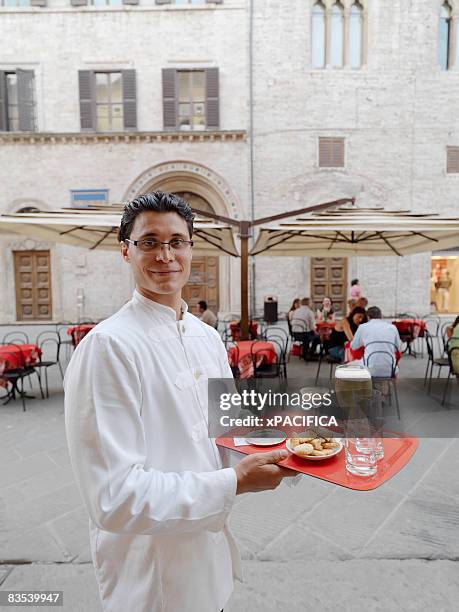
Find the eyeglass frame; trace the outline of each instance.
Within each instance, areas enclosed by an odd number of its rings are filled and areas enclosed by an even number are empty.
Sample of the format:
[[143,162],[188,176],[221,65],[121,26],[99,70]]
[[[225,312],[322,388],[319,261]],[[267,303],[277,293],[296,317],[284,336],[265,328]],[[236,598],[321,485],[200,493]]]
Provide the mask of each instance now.
[[[179,242],[189,244],[189,248],[193,247],[194,241],[192,240],[186,240],[179,238],[174,239],[168,242],[164,242],[152,240],[132,240],[127,238],[122,241],[128,244],[132,244],[142,250],[140,245],[144,244],[145,242],[152,243],[156,245],[161,245],[159,251],[160,253],[162,245],[168,245],[168,251],[175,253],[177,252],[171,244],[173,242]],[[153,248],[149,251],[141,251],[144,252],[154,252],[156,248]]]

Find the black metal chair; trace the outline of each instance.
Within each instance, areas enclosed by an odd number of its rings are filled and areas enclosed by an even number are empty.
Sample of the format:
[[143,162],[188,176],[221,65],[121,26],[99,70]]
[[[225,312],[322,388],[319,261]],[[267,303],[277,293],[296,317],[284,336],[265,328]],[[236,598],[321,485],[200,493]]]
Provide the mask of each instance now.
[[22,331],[17,330],[6,333],[2,340],[2,344],[16,344],[14,345],[23,344],[29,344],[30,342],[27,334]]
[[337,359],[329,354],[327,348],[326,342],[322,336],[321,338],[319,348],[319,352],[318,363],[315,380],[315,385],[317,385],[320,373],[321,368],[324,361],[328,364],[330,364],[330,368],[329,377],[332,381],[333,373],[334,369],[336,365],[343,363],[343,360]]
[[442,401],[442,405],[445,405],[448,390],[449,386],[450,380],[453,375],[457,377],[457,381],[459,385],[459,346],[455,346],[448,349],[449,370],[445,385],[444,390]]
[[71,337],[67,332],[67,328],[68,329],[76,324],[68,321],[62,321],[57,323],[55,327],[59,339],[60,349],[59,353],[61,359],[63,355],[63,349],[65,349],[65,360],[68,362],[70,359],[73,348],[73,341]]
[[230,339],[229,338],[225,344],[228,354],[231,350],[231,357],[230,366],[234,379],[240,379],[239,360],[239,348],[236,342],[235,342]]
[[[374,341],[365,345],[365,350],[363,362],[369,369],[372,375],[372,380],[375,384],[376,388],[381,391],[383,397],[387,395],[390,405],[392,402],[392,396],[391,389],[393,390],[397,411],[398,419],[400,419],[400,411],[396,381],[396,372],[397,364],[396,353],[399,351],[397,345],[390,342],[382,341]],[[387,374],[373,374],[372,367],[379,370],[383,369],[387,369]],[[384,389],[381,384],[385,382],[388,383],[389,394],[384,393]],[[376,354],[378,358],[379,363],[375,363]],[[371,351],[367,351],[369,347],[373,347]],[[392,350],[387,350],[389,345]]]
[[[425,323],[426,327],[426,331],[428,331],[433,341],[437,343],[439,351],[441,352],[440,341],[440,332],[441,318],[433,314],[423,315],[422,319]],[[423,357],[423,343],[421,343],[421,354]]]
[[[425,336],[426,344],[428,356],[428,360],[424,380],[424,386],[426,383],[428,377],[429,381],[428,388],[428,393],[430,393],[434,366],[438,367],[437,377],[440,377],[441,369],[444,367],[449,367],[449,361],[448,357],[443,357],[435,358],[434,355],[433,344],[433,340],[428,331],[426,329]],[[430,373],[428,372],[430,367]]]
[[62,366],[60,362],[60,350],[61,346],[59,334],[49,330],[40,333],[37,337],[36,342],[41,351],[40,359],[34,366],[35,368],[44,369],[45,377],[45,381],[46,397],[49,397],[48,373],[48,369],[53,366],[58,366],[63,381],[64,376]]
[[280,364],[282,368],[284,378],[287,379],[287,364],[290,358],[290,338],[286,330],[282,328],[278,327],[271,326],[266,329],[264,336],[264,339],[269,342],[274,341],[278,344],[282,346],[281,362]]
[[448,330],[452,325],[453,321],[446,321],[441,325],[440,330],[440,336],[441,342],[440,347],[441,355],[447,358],[448,348],[448,343],[450,338],[448,335]]
[[276,358],[274,362],[268,363],[263,359],[259,359],[260,354],[265,353],[266,349],[260,346],[260,342],[258,341],[253,342],[251,349],[251,357],[253,366],[254,378],[264,379],[271,378],[282,378],[283,374],[283,368],[282,364],[283,360],[283,346],[277,341],[273,339],[268,341],[273,344],[276,354]]

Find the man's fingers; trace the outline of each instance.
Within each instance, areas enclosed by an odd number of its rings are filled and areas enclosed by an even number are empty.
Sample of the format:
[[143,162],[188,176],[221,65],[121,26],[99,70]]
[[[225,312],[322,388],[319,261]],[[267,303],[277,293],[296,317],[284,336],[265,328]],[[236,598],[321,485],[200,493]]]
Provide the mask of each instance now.
[[258,459],[264,464],[275,464],[287,458],[288,456],[288,452],[284,450],[277,450],[267,453],[262,453],[257,455]]

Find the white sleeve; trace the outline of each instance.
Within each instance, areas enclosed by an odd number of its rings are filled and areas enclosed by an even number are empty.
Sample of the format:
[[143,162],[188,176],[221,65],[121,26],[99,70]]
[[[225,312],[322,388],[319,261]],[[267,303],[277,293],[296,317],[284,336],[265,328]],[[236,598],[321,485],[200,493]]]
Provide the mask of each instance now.
[[361,336],[362,336],[361,328],[360,325],[357,329],[353,339],[350,344],[351,349],[355,350],[359,348],[363,345],[363,340]]
[[75,351],[65,377],[65,423],[71,461],[77,483],[90,516],[97,526],[106,531],[128,534],[175,534],[207,530],[216,532],[222,529],[235,498],[237,483],[236,474],[232,468],[206,472],[163,472],[146,466],[146,439],[140,411],[142,394],[141,383],[136,366],[117,341],[105,334],[93,331]]

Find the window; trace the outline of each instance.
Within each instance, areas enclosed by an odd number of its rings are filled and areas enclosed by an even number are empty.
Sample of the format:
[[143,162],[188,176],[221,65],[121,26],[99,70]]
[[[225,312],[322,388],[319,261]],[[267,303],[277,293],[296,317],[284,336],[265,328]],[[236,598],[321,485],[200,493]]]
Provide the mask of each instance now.
[[177,6],[194,5],[217,4],[221,4],[224,0],[155,0],[156,4],[161,5],[170,4],[179,5]]
[[90,205],[103,205],[108,204],[108,197],[109,189],[83,189],[81,190],[70,190],[71,194],[71,205],[74,207],[84,207]]
[[363,36],[363,10],[360,4],[357,2],[352,5],[350,10],[349,23],[349,65],[353,68],[360,68],[362,64]]
[[328,168],[333,168],[344,167],[344,138],[320,137],[319,140],[319,167]]
[[179,5],[183,5],[190,4],[194,5],[205,4],[206,2],[206,0],[175,0],[174,3],[174,4]]
[[451,61],[451,20],[452,12],[451,7],[448,2],[445,2],[441,9],[439,32],[439,62],[441,67],[446,70],[449,69]]
[[315,69],[328,67],[339,68],[345,67],[360,68],[364,62],[365,49],[364,45],[365,27],[365,13],[362,4],[365,0],[355,0],[349,6],[346,2],[346,11],[342,2],[336,0],[331,6],[327,3],[327,8],[322,0],[318,0],[313,6],[312,13],[312,65]]
[[89,5],[96,6],[122,6],[123,3],[122,0],[89,0]]
[[36,131],[34,91],[34,71],[17,69],[13,71],[0,71],[0,131]]
[[447,147],[447,173],[459,173],[459,147]]
[[316,68],[323,68],[325,65],[325,7],[320,1],[313,6],[312,39],[313,66]]
[[96,90],[96,130],[102,132],[119,131],[123,130],[122,78],[121,72],[95,72]]
[[29,0],[0,0],[0,6],[5,7],[26,7],[31,6],[31,1]]
[[163,69],[163,120],[165,129],[194,130],[219,129],[219,77],[218,68],[207,68],[200,70],[189,70]]
[[133,130],[137,128],[136,105],[136,85],[135,70],[107,71],[90,71],[84,70],[79,72],[80,112],[81,129],[89,131],[110,132],[117,132],[125,130]]

